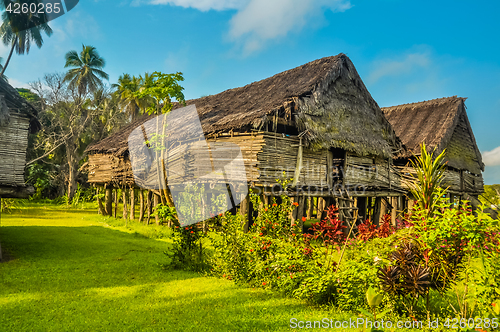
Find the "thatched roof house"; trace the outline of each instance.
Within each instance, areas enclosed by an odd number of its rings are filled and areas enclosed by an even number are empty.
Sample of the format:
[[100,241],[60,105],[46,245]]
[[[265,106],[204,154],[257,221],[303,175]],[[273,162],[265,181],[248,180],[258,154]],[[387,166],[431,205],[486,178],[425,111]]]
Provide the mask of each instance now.
[[37,119],[37,113],[36,109],[20,96],[18,92],[4,80],[0,78],[0,197],[27,197],[34,189],[25,185],[24,172],[26,161],[26,152],[28,144],[28,134],[37,132],[41,127]]
[[418,155],[420,151],[420,143],[425,142],[429,153],[435,149],[438,154],[446,148],[446,158],[448,170],[445,181],[449,185],[452,192],[459,194],[467,193],[476,194],[483,192],[483,181],[481,173],[485,170],[481,155],[476,143],[466,112],[465,102],[466,98],[454,96],[421,102],[383,108],[382,109],[386,117],[407,149],[407,153],[400,154],[401,158],[398,163],[402,166],[412,154]]
[[[386,170],[382,175],[375,171],[378,162],[385,169],[394,151],[401,151],[401,145],[391,126],[366,88],[349,58],[343,54],[323,58],[242,87],[228,90],[218,94],[187,101],[188,106],[195,103],[206,139],[235,141],[242,147],[245,157],[249,182],[258,186],[265,186],[269,183],[274,184],[277,169],[287,170],[290,177],[294,177],[300,140],[297,136],[302,133],[304,150],[302,168],[309,167],[311,171],[304,169],[297,178],[298,185],[327,187],[327,168],[359,163],[358,169],[350,172],[346,169],[344,182],[350,175],[351,182],[370,184],[374,187],[389,187]],[[99,185],[106,183],[134,183],[127,158],[128,148],[127,140],[130,132],[152,117],[143,117],[124,128],[119,132],[89,147],[89,181]],[[368,172],[360,172],[359,167],[364,171],[366,167],[370,167]],[[315,167],[320,171],[312,172]],[[396,185],[396,174],[393,179]]]

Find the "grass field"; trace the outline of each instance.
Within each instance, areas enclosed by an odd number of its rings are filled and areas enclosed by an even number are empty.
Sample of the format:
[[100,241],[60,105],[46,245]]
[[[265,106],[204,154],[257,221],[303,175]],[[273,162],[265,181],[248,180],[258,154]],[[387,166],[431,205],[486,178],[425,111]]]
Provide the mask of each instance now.
[[69,209],[65,207],[35,205],[31,204],[9,214],[3,213],[1,217],[0,238],[3,249],[11,259],[0,264],[0,331],[225,331],[294,331],[290,327],[290,319],[294,317],[300,320],[319,320],[325,317],[338,319],[351,317],[324,311],[311,307],[300,301],[284,298],[278,294],[259,289],[240,287],[229,281],[201,276],[195,273],[162,270],[160,265],[168,258],[162,253],[170,247],[167,239],[151,239],[165,234],[165,229],[156,225],[144,226],[131,223],[129,228],[108,226],[118,224],[112,219],[100,216],[92,209]]

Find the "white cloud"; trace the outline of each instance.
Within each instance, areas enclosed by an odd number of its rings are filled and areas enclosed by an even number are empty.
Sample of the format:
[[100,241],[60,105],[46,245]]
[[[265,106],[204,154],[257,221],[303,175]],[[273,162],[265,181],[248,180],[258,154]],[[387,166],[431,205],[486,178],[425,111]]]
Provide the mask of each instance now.
[[190,7],[197,9],[201,11],[216,10],[221,11],[219,10],[237,9],[241,8],[250,0],[151,0],[150,3],[158,5],[159,4],[168,4],[174,6],[178,6],[186,8]]
[[[267,41],[282,38],[290,32],[300,31],[306,24],[321,15],[326,10],[337,12],[342,12],[352,7],[349,0],[149,0],[148,4],[178,6],[186,8],[191,7],[201,11],[216,10],[238,10],[230,22],[229,39],[242,48],[244,54],[249,54],[263,47]],[[141,5],[145,0],[134,0],[132,5]]]
[[300,31],[311,19],[322,15],[323,11],[327,9],[334,11],[342,12],[352,7],[349,0],[251,0],[247,5],[236,13],[231,20],[229,35],[230,39],[243,46],[243,54],[249,54],[261,48],[267,41],[280,38],[285,36],[290,32]]
[[486,151],[482,153],[482,155],[483,161],[486,166],[500,166],[500,146],[490,151]]
[[412,73],[416,69],[428,68],[432,61],[431,61],[429,52],[418,52],[409,54],[408,54],[401,59],[395,59],[383,60],[375,61],[373,65],[374,69],[370,74],[367,79],[369,83],[374,83],[380,79],[387,76],[398,76],[402,74],[408,74]]

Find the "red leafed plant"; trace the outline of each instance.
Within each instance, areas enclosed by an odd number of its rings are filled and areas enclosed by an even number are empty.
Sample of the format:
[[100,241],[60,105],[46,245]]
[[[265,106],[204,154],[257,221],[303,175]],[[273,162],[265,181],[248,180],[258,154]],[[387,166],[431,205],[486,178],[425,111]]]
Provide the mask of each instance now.
[[332,205],[328,208],[327,217],[323,220],[316,223],[312,224],[312,229],[313,233],[312,237],[315,239],[320,239],[326,244],[339,245],[343,240],[345,236],[343,231],[347,226],[344,225],[344,221],[338,219],[338,208]]
[[394,233],[395,230],[391,223],[391,217],[389,214],[385,214],[382,218],[382,224],[378,227],[368,220],[358,226],[358,238],[363,241],[367,241],[367,240],[378,237],[383,238],[387,237]]

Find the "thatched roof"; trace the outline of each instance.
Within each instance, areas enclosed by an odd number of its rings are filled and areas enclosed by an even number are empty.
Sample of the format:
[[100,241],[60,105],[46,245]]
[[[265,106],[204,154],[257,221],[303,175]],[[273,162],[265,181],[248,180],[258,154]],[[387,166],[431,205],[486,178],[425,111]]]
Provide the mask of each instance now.
[[[200,118],[203,130],[207,134],[232,131],[248,131],[254,128],[258,129],[267,121],[271,121],[277,111],[289,112],[289,116],[299,131],[306,131],[306,144],[313,148],[322,148],[337,147],[352,151],[360,155],[368,155],[389,157],[393,149],[398,148],[399,142],[393,130],[380,109],[367,90],[349,58],[343,54],[319,59],[260,81],[249,84],[243,87],[227,90],[218,94],[187,101],[188,105],[195,104]],[[118,133],[88,148],[88,152],[95,152],[121,154],[127,150],[127,138],[131,131],[150,117],[144,117],[123,129]]]
[[402,157],[408,157],[412,154],[420,155],[420,143],[425,142],[429,153],[435,149],[437,153],[441,153],[446,147],[447,151],[448,166],[466,170],[479,175],[484,168],[481,155],[476,143],[466,112],[465,102],[466,98],[454,96],[452,97],[435,99],[427,101],[382,108],[384,114],[409,152]]
[[22,97],[20,95],[17,90],[4,80],[0,78],[0,126],[7,124],[10,114],[13,110],[17,111],[27,116],[30,120],[30,130],[33,134],[41,129],[41,125],[37,118],[38,113],[36,109]]

